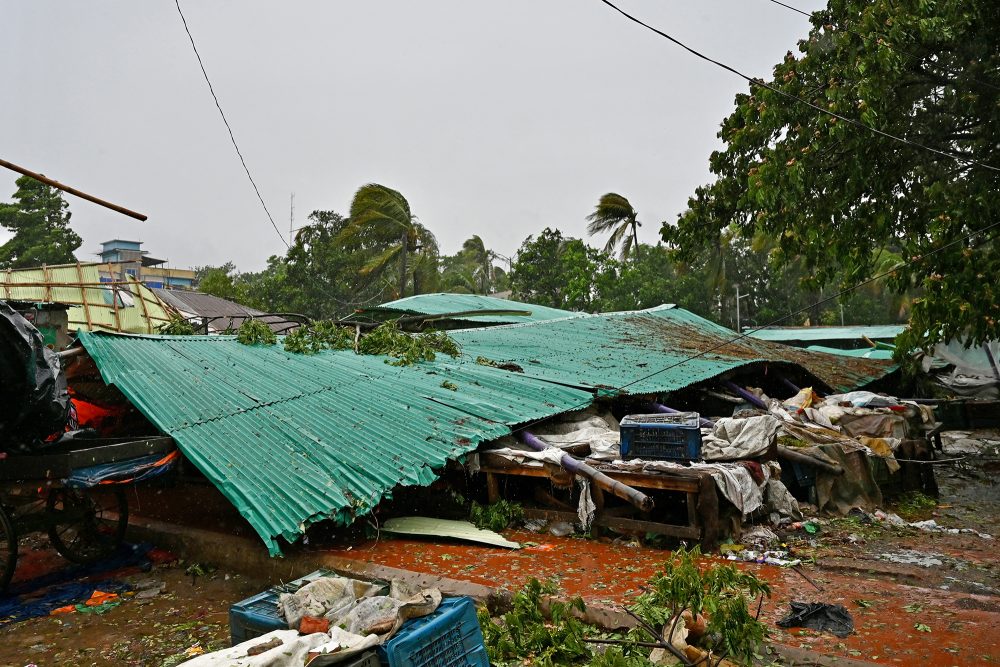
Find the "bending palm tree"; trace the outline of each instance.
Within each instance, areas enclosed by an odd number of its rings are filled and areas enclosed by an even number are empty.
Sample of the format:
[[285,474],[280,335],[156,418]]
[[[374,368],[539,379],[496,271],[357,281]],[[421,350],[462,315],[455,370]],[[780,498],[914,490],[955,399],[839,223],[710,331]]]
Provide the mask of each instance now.
[[[383,248],[388,240],[389,247],[381,250],[360,269],[360,274],[374,276],[382,273],[395,262],[398,262],[398,297],[404,296],[407,280],[407,256],[418,249],[418,240],[422,233],[429,233],[421,228],[412,214],[407,200],[398,192],[382,185],[372,183],[363,186],[355,193],[350,210],[350,223],[336,238],[341,244],[356,243],[366,248]],[[398,238],[395,242],[389,240],[394,236]]]
[[587,228],[588,234],[592,236],[609,231],[611,235],[604,248],[604,252],[612,254],[617,246],[621,245],[620,256],[623,261],[627,259],[633,248],[638,252],[637,227],[642,225],[637,219],[637,213],[628,200],[624,197],[616,193],[607,193],[601,197],[593,213],[586,217],[589,222]]

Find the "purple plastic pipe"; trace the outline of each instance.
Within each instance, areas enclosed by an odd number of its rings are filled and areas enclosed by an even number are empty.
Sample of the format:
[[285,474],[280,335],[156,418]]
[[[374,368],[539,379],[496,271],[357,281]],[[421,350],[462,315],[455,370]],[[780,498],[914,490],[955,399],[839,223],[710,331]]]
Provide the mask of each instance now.
[[758,397],[732,382],[725,379],[722,384],[729,389],[733,391],[753,405],[761,409],[766,410],[768,409],[767,405]]
[[[654,411],[665,414],[678,414],[682,411],[677,410],[656,402],[650,404]],[[709,428],[715,428],[715,422],[703,417],[699,417],[699,422],[701,426]]]
[[[587,464],[563,452],[560,461],[563,468],[572,473],[586,477],[592,481],[598,486],[614,495],[627,501],[643,511],[650,511],[653,507],[653,502],[650,497],[631,487],[609,477],[605,474],[598,471]],[[516,434],[520,440],[536,451],[545,451],[552,448],[530,432],[521,431]]]

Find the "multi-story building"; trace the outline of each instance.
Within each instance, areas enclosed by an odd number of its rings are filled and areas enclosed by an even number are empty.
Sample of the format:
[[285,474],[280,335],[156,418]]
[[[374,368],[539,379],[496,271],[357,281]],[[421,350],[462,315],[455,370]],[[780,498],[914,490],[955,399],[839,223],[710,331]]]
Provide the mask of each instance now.
[[115,280],[124,280],[127,274],[151,288],[184,289],[193,289],[196,274],[193,270],[166,267],[166,261],[149,256],[148,251],[141,249],[142,242],[119,239],[102,242],[102,250],[98,254],[101,259],[101,280],[106,283]]

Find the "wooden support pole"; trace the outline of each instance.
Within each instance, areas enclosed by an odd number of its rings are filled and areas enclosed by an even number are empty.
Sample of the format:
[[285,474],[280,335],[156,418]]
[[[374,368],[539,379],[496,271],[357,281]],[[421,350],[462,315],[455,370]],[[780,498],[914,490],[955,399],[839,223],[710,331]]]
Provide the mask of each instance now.
[[39,173],[34,172],[5,160],[0,159],[0,165],[16,172],[34,179],[50,186],[74,195],[99,205],[110,209],[141,221],[147,220],[147,216],[99,198],[58,182]]

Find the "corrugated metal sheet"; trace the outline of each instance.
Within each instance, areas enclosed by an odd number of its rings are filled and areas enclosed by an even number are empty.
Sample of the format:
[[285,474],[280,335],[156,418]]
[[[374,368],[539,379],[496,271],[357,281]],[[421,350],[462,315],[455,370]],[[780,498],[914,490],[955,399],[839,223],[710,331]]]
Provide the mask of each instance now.
[[136,333],[153,333],[170,318],[165,304],[147,288],[133,279],[111,283],[100,283],[99,264],[78,263],[37,268],[0,270],[0,299],[7,301],[20,301],[40,303],[57,303],[70,305],[68,315],[70,331],[100,329]]
[[[376,505],[399,485],[428,485],[449,459],[460,457],[483,442],[509,434],[512,425],[546,417],[587,404],[592,397],[587,392],[557,386],[509,372],[441,357],[437,361],[399,369],[385,363],[383,357],[356,355],[348,351],[305,356],[285,352],[280,345],[247,347],[228,336],[157,337],[82,333],[80,338],[107,383],[117,386],[134,405],[162,431],[174,437],[181,450],[239,509],[275,554],[280,552],[278,537],[294,541],[309,524],[329,517],[344,525]],[[456,392],[442,386],[446,380],[458,387]]]
[[[451,332],[452,337],[462,345],[464,354],[519,365],[527,376],[571,386],[592,389],[622,389],[633,394],[657,393],[674,391],[752,363],[781,362],[802,366],[833,389],[847,390],[866,384],[887,374],[894,367],[884,362],[835,356],[747,338],[730,344],[736,333],[683,309],[664,306],[642,311],[589,315],[518,325],[474,329]],[[694,356],[716,347],[712,352]]]
[[478,310],[486,311],[505,310],[529,311],[531,315],[464,315],[459,319],[483,323],[510,323],[540,321],[561,318],[578,314],[570,311],[483,295],[444,293],[414,295],[382,304],[376,308],[366,309],[361,312],[388,311],[400,311],[400,314],[414,314],[437,315]]
[[785,327],[778,327],[761,329],[750,334],[755,339],[778,342],[797,341],[804,342],[830,340],[861,341],[865,337],[874,340],[892,341],[907,328],[903,325],[860,325],[854,326]]
[[[223,332],[238,329],[244,321],[250,317],[258,319],[265,323],[275,332],[286,333],[297,328],[298,324],[279,316],[266,315],[261,311],[212,295],[190,290],[152,288],[153,293],[167,304],[188,316],[199,316],[210,318],[208,325],[211,332]],[[192,324],[196,327],[200,324],[195,320]]]

